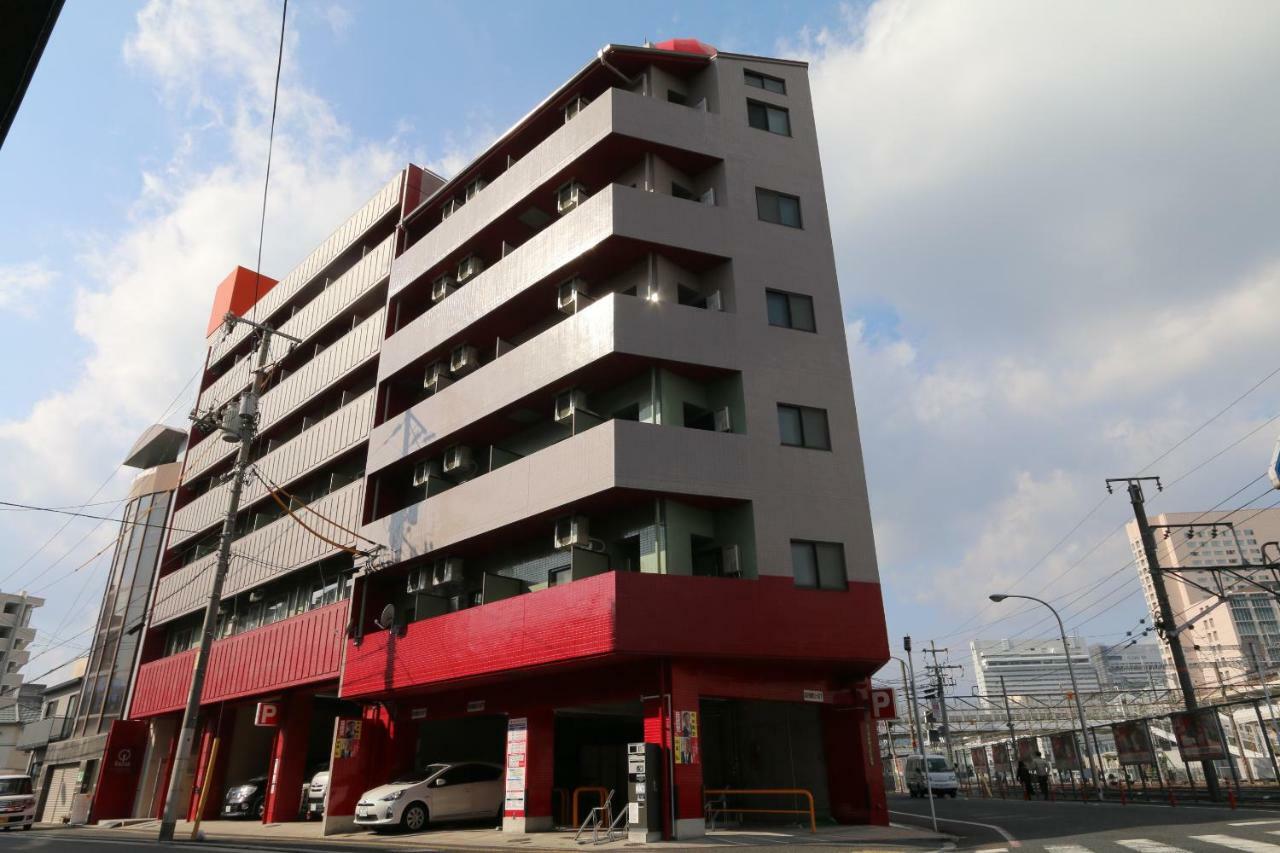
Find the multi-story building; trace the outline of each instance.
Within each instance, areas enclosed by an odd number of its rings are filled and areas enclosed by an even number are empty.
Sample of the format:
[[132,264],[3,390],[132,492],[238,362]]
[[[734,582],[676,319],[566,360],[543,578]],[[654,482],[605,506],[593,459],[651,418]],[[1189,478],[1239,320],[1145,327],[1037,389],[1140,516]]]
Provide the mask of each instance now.
[[[1280,541],[1280,508],[1229,512],[1177,512],[1151,516],[1149,520],[1154,529],[1157,558],[1162,568],[1176,570],[1162,576],[1193,682],[1200,690],[1228,690],[1254,677],[1258,670],[1272,672],[1280,658],[1280,611],[1272,591],[1277,587],[1271,570],[1247,568],[1265,563],[1264,546]],[[1152,579],[1134,521],[1126,527],[1153,622],[1159,618]],[[1169,672],[1174,670],[1167,644],[1159,645]],[[1231,569],[1232,575],[1206,571],[1208,565]],[[1272,560],[1280,546],[1271,544]]]
[[0,773],[25,773],[29,762],[29,753],[18,748],[26,725],[39,720],[42,701],[41,696],[45,688],[43,683],[23,683],[7,693],[0,701]]
[[33,611],[44,604],[43,599],[27,595],[25,591],[17,594],[0,592],[0,698],[15,694],[23,681],[22,669],[30,658],[29,648],[37,632],[30,624]]
[[[976,639],[970,642],[973,670],[979,690],[988,702],[998,702],[1003,689],[1009,696],[1066,695],[1072,691],[1071,675],[1061,639],[1006,639],[995,640]],[[1096,693],[1099,689],[1099,678],[1091,662],[1089,651],[1084,640],[1077,636],[1068,636],[1071,664],[1081,695]]]
[[[303,340],[276,350],[253,455],[261,475],[248,486],[202,703],[206,707],[192,775],[180,793],[272,772],[265,818],[288,819],[307,772],[332,763],[326,822],[349,826],[360,792],[431,760],[471,758],[507,765],[504,827],[532,831],[570,822],[576,791],[615,790],[614,808],[626,799],[627,745],[650,742],[661,751],[661,831],[670,838],[701,833],[705,789],[808,787],[822,812],[847,823],[888,820],[864,688],[888,651],[845,339],[805,64],[722,53],[689,39],[652,47],[609,46],[448,182],[411,166],[299,268],[276,284],[241,271],[225,282],[215,303],[200,409],[221,409],[246,387],[252,342],[243,324],[224,337],[218,319],[230,308]],[[129,714],[150,724],[136,812],[157,812],[187,685],[234,445],[193,435]],[[253,726],[256,703],[269,702],[275,728]],[[209,762],[214,736],[230,742]]]
[[75,716],[88,659],[81,656],[50,675],[52,683],[40,691],[39,719],[26,723],[17,741],[16,749],[27,754],[26,773],[36,780],[37,814],[46,822],[61,822],[69,813],[72,795],[69,784],[52,789],[53,798],[63,804],[63,808],[45,809],[51,792],[42,785],[48,750],[52,745],[66,737]]
[[137,662],[152,586],[170,516],[173,495],[182,467],[176,460],[186,441],[186,433],[158,424],[144,431],[121,464],[138,470],[127,495],[98,618],[77,699],[52,719],[43,720],[39,729],[28,726],[23,739],[40,749],[43,738],[42,775],[35,777],[41,820],[55,823],[67,819],[82,821],[88,817],[87,805],[96,788],[98,774],[112,724],[121,718]]
[[1168,685],[1168,677],[1161,650],[1155,642],[1115,645],[1090,645],[1089,652],[1094,671],[1102,690],[1139,691],[1164,690]]

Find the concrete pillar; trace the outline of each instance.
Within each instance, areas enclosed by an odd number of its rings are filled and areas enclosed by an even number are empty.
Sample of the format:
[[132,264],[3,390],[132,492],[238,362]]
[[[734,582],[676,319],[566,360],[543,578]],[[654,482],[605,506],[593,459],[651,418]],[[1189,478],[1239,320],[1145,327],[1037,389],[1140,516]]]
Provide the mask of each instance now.
[[306,763],[313,702],[312,695],[296,691],[284,700],[283,719],[277,728],[272,746],[272,754],[268,780],[269,788],[266,801],[264,822],[277,823],[297,820],[301,799],[301,789],[307,770]]
[[867,709],[850,706],[823,705],[821,714],[829,793],[832,816],[840,823],[888,825],[888,812],[878,745],[870,713]]
[[[511,718],[524,717],[527,721],[526,738],[522,768],[511,768],[524,771],[524,811],[504,809],[503,832],[538,832],[551,830],[554,825],[552,806],[552,789],[554,785],[554,739],[555,721],[554,710],[550,708],[538,708],[521,713],[511,712]],[[508,751],[508,766],[513,765],[512,754],[519,756],[519,750],[512,750],[509,734]]]

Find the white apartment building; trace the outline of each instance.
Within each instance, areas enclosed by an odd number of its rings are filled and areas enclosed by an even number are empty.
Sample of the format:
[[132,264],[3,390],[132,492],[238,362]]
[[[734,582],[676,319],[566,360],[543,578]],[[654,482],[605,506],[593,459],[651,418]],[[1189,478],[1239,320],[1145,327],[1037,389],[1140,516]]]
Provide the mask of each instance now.
[[[1072,690],[1070,674],[1061,638],[1047,639],[1026,639],[972,640],[970,644],[974,675],[981,694],[987,697],[998,697],[1004,690],[1009,696],[1040,695],[1064,696]],[[1081,637],[1068,637],[1071,660],[1079,690],[1085,695],[1099,691],[1099,680],[1090,659],[1089,649]]]
[[35,608],[43,605],[44,599],[30,596],[25,593],[13,594],[0,592],[0,696],[14,693],[22,682],[22,670],[31,655],[28,649],[35,637],[35,629],[30,626],[31,615]]
[[[1149,518],[1155,533],[1157,558],[1163,568],[1180,570],[1182,578],[1166,574],[1164,579],[1172,610],[1194,683],[1201,689],[1220,691],[1243,683],[1254,671],[1254,658],[1263,669],[1280,659],[1280,610],[1272,593],[1238,578],[1201,570],[1196,567],[1221,566],[1236,568],[1241,575],[1269,588],[1276,583],[1270,571],[1246,569],[1262,564],[1265,543],[1280,541],[1280,508],[1231,512],[1184,512],[1159,514]],[[1147,604],[1153,619],[1159,616],[1152,581],[1135,522],[1130,522],[1126,529],[1135,556]],[[1159,645],[1167,667],[1172,673],[1172,659],[1166,644]],[[1206,590],[1222,591],[1226,601]]]
[[1129,644],[1117,646],[1097,644],[1090,647],[1090,656],[1100,685],[1106,690],[1162,690],[1168,686],[1168,672],[1160,646],[1152,642]]

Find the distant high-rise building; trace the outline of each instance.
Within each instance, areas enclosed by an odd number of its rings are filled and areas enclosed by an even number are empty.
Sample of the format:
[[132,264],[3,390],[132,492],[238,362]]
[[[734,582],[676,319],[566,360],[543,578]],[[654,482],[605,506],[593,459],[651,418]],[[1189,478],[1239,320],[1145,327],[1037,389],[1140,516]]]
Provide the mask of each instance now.
[[[1030,695],[1061,695],[1072,691],[1070,674],[1061,638],[1016,640],[1008,639],[970,641],[974,674],[981,694],[988,697],[997,696],[1002,692],[1001,676],[1004,680],[1003,689],[1009,696]],[[1079,690],[1084,694],[1099,691],[1098,677],[1090,661],[1089,653],[1084,640],[1078,637],[1069,637],[1071,660]]]
[[25,591],[17,594],[0,592],[0,696],[14,694],[23,680],[22,669],[30,658],[28,648],[34,640],[36,630],[29,626],[33,609],[44,605],[44,599],[27,595]]
[[[1198,688],[1215,690],[1245,681],[1254,671],[1254,661],[1264,668],[1280,659],[1280,612],[1271,589],[1277,586],[1270,570],[1248,570],[1263,563],[1263,544],[1280,540],[1280,508],[1231,512],[1177,512],[1150,516],[1150,523],[1155,527],[1157,558],[1162,568],[1178,570],[1181,578],[1168,574],[1163,577],[1179,638],[1183,646],[1193,681]],[[1134,521],[1126,526],[1152,619],[1159,618],[1152,579]],[[1204,570],[1210,566],[1230,567],[1236,575],[1220,574]],[[1167,667],[1172,673],[1172,659],[1166,644],[1159,645]],[[1226,597],[1226,602],[1208,590],[1221,591]]]
[[1157,644],[1148,642],[1116,647],[1107,645],[1097,644],[1091,646],[1089,652],[1098,681],[1105,690],[1137,690],[1164,689],[1168,684],[1168,671],[1164,663],[1161,649]]

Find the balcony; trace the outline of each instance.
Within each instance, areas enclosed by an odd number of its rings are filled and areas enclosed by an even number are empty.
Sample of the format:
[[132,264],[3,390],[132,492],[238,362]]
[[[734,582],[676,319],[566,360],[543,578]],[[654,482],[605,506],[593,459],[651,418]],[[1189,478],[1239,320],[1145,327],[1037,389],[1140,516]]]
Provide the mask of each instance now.
[[[205,704],[284,689],[304,684],[336,679],[339,673],[349,602],[345,600],[270,625],[217,641],[213,643],[201,701]],[[196,650],[192,650],[145,663],[139,667],[128,715],[132,719],[181,710],[185,705],[191,682],[192,668]]]
[[[281,485],[285,485],[347,452],[365,440],[372,422],[376,393],[371,390],[289,441],[265,455],[255,463],[267,479]],[[222,522],[227,507],[230,482],[215,487],[184,506],[174,514],[169,548],[176,548]],[[244,484],[241,507],[248,507],[267,496],[267,490],[260,479],[251,478]]]
[[[320,391],[336,385],[377,356],[384,330],[384,310],[378,310],[347,334],[262,396],[259,408],[259,434],[266,433],[272,426],[310,402]],[[189,451],[185,465],[184,482],[190,483],[218,464],[228,459],[236,452],[237,444],[222,441],[218,434],[211,434]]]
[[386,422],[374,428],[370,436],[367,472],[371,474],[442,441],[470,424],[516,404],[528,395],[554,385],[567,383],[576,374],[609,356],[633,356],[729,370],[742,363],[733,317],[723,313],[611,294]]
[[888,658],[887,635],[878,583],[850,583],[847,594],[798,589],[787,576],[737,580],[610,571],[595,577],[408,624],[397,638],[382,630],[348,642],[341,694],[344,698],[372,699],[402,689],[419,689],[461,680],[591,660],[645,656],[693,656],[754,661],[820,661],[845,665],[853,674],[869,675]]
[[[335,554],[338,550],[304,529],[293,519],[286,516],[233,542],[231,564],[224,586],[223,596],[228,597]],[[152,626],[164,623],[203,607],[207,601],[217,556],[214,552],[160,578],[157,584],[152,609]],[[358,529],[363,505],[364,483],[362,478],[309,504],[318,512],[350,530]],[[308,525],[334,541],[351,542],[352,536],[311,514],[304,514]]]
[[461,251],[468,242],[497,219],[512,213],[535,192],[557,184],[563,171],[610,135],[712,158],[719,159],[720,116],[614,88],[607,91],[508,168],[454,214],[408,248],[395,261],[389,291],[393,296],[425,275],[431,267],[444,258]]
[[29,751],[45,747],[50,743],[66,739],[69,735],[75,717],[63,716],[48,717],[23,725],[15,746],[18,750]]
[[457,485],[445,492],[365,525],[361,534],[388,547],[391,562],[401,562],[447,549],[467,540],[531,518],[552,513],[614,489],[720,499],[749,500],[749,473],[742,463],[747,449],[747,436],[613,420],[503,466],[486,475]]
[[[259,301],[254,315],[264,321],[275,320],[271,315],[285,305],[327,267],[353,245],[370,229],[399,206],[403,176],[401,171],[363,206]],[[217,340],[210,348],[209,367],[214,367],[246,340],[251,330],[248,326],[239,323],[230,334]]]

